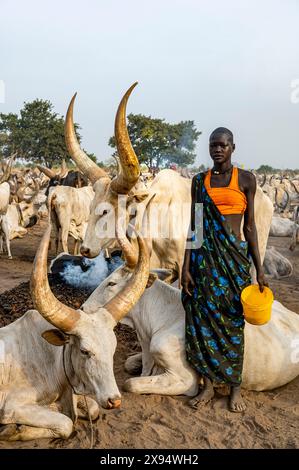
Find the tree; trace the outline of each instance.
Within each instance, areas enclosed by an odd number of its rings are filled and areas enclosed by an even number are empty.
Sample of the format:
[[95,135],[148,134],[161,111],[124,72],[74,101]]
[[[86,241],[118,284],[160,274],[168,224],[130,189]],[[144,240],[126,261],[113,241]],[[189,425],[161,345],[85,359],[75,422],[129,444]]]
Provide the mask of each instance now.
[[[48,167],[62,163],[62,158],[69,159],[65,143],[64,134],[64,118],[53,111],[53,106],[50,101],[37,99],[32,102],[24,104],[19,117],[15,114],[0,114],[0,150],[5,158],[17,151],[17,157],[35,163],[40,163]],[[78,133],[79,125],[74,124],[79,142],[81,139]]]
[[[201,132],[197,131],[194,125],[194,121],[182,121],[177,124],[172,124],[166,123],[164,119],[156,119],[149,116],[130,114],[127,116],[128,122],[128,130],[131,141],[140,163],[145,163],[150,167],[154,166],[159,167],[167,166],[171,163],[176,163],[182,167],[185,167],[194,162],[196,156],[194,152],[195,148],[195,144]],[[112,148],[116,148],[115,137],[109,138],[109,144]]]
[[0,145],[1,153],[4,158],[8,157],[17,151],[19,153],[20,144],[21,140],[21,136],[20,123],[17,114],[10,113],[6,115],[1,113],[0,116]]
[[265,174],[263,173],[269,174],[267,173],[271,174],[275,173],[277,170],[274,168],[268,165],[261,165],[257,170],[258,173]]

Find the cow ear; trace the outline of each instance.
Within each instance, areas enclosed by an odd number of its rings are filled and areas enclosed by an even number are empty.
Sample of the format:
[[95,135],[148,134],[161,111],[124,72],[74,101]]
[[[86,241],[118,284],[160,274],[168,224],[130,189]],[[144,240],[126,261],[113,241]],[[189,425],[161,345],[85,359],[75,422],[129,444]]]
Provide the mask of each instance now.
[[62,346],[69,342],[69,336],[64,334],[63,332],[57,329],[52,329],[44,332],[43,332],[41,336],[50,344],[56,346]]
[[137,190],[134,194],[134,199],[138,202],[140,203],[141,202],[148,197],[149,193],[149,191],[145,189],[139,189],[141,190]]
[[157,274],[150,272],[149,275],[148,282],[147,280],[146,288],[147,288],[151,287],[153,283],[157,280],[158,277]]
[[134,193],[128,195],[127,202],[129,204],[136,202],[140,203],[141,202],[148,197],[149,193],[150,192],[146,189],[140,189],[135,191],[134,192]]

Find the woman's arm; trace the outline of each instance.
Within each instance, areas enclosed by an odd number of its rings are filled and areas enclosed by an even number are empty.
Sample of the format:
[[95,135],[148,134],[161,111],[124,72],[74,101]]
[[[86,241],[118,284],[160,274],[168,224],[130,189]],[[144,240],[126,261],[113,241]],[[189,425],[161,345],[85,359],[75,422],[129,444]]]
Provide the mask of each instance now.
[[249,254],[251,255],[254,265],[256,269],[257,277],[257,281],[259,285],[261,293],[264,289],[264,286],[269,286],[265,278],[264,271],[261,262],[258,244],[258,240],[256,227],[254,215],[254,199],[256,191],[256,180],[254,175],[250,172],[246,172],[243,177],[244,179],[244,192],[246,196],[247,200],[247,206],[246,210],[244,214],[244,225],[243,230],[245,238],[248,242]]
[[[182,270],[182,288],[188,295],[192,295],[190,291],[191,290],[190,283],[193,288],[195,285],[194,281],[190,273],[190,265],[191,249],[185,249],[184,260]],[[187,238],[191,236],[190,235],[195,229],[195,181],[196,175],[192,178],[191,189],[191,210],[190,223]]]

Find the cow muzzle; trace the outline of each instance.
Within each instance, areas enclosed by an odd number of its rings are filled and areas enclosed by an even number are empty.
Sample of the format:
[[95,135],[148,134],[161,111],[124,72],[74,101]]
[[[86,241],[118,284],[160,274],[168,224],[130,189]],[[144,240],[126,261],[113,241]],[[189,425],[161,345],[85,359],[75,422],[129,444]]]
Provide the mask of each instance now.
[[120,408],[121,404],[121,399],[119,398],[115,398],[111,399],[112,398],[108,399],[106,407],[107,409],[111,409]]
[[28,228],[33,226],[37,223],[38,219],[36,215],[34,215],[30,217],[29,220],[28,225],[27,223],[26,227],[28,227]]
[[80,249],[80,252],[83,257],[91,258],[89,257],[91,257],[90,253],[90,249],[85,247],[83,244]]

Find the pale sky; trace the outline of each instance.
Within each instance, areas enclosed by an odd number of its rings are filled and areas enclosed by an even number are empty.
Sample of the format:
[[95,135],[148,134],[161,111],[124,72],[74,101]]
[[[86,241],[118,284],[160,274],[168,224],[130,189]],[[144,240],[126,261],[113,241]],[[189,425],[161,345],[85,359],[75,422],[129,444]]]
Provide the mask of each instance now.
[[53,103],[55,112],[64,115],[73,92],[78,91],[74,119],[82,126],[83,148],[97,155],[98,160],[105,160],[113,153],[107,142],[113,133],[115,112],[122,95],[133,82],[139,82],[130,99],[127,111],[165,119],[172,123],[184,120],[194,120],[197,128],[204,133],[199,137],[196,163],[209,163],[208,138],[212,130],[219,126],[229,127],[235,135],[236,149],[234,159],[248,168],[258,167],[262,163],[282,168],[299,168],[299,0],[212,0],[208,1],[200,0],[50,0],[0,0],[0,113],[19,112],[25,100],[48,99]]

